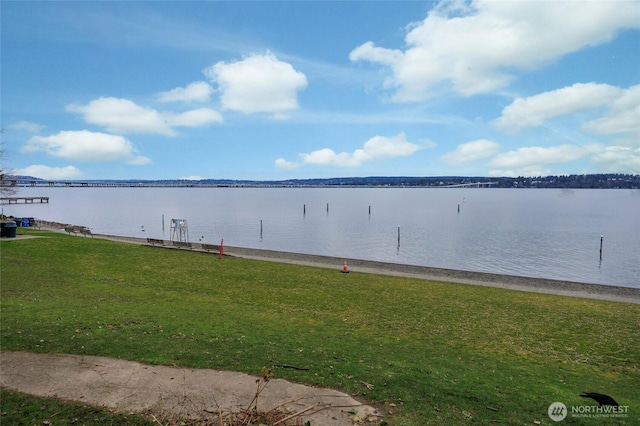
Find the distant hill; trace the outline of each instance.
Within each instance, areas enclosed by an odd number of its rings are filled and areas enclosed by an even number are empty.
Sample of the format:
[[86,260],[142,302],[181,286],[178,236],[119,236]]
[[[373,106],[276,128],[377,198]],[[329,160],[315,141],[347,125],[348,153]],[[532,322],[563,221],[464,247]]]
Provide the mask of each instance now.
[[500,188],[557,188],[576,189],[580,188],[625,189],[640,189],[640,175],[622,174],[587,174],[583,175],[548,176],[544,177],[469,177],[447,176],[429,177],[397,176],[346,177],[278,180],[244,180],[222,179],[184,180],[77,180],[47,180],[26,176],[5,176],[2,185],[7,186],[128,186],[132,187],[143,186],[172,187],[440,187],[473,186]]

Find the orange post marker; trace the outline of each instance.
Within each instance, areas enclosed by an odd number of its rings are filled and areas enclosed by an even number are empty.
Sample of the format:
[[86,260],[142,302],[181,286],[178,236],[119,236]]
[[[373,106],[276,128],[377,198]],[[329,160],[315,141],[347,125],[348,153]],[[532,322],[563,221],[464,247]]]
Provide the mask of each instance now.
[[219,248],[219,259],[221,259],[223,254],[223,244],[224,240],[222,238],[221,241]]
[[348,268],[347,261],[345,258],[343,265],[342,273],[349,273]]

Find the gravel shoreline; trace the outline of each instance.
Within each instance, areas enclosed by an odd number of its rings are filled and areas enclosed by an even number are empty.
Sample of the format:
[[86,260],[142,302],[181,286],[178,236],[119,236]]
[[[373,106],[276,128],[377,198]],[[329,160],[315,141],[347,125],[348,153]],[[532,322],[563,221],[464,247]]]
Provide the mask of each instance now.
[[[354,259],[347,259],[349,273],[366,273],[399,276],[443,282],[494,287],[520,291],[540,293],[640,304],[640,288],[635,288],[528,277],[456,270]],[[242,258],[302,265],[333,269],[337,271],[342,271],[344,258],[269,250],[224,246],[224,255]],[[139,244],[147,244],[146,239],[142,238],[95,235],[98,237]],[[193,243],[193,251],[198,251],[199,243]]]
[[[452,283],[487,286],[522,291],[614,301],[632,303],[640,303],[640,288],[635,288],[536,278],[446,269],[421,266],[352,259],[348,259],[348,272],[380,274],[406,277]],[[344,259],[336,257],[302,254],[267,250],[232,247],[224,247],[224,254],[250,259],[254,259],[288,263],[342,270]]]
[[[347,259],[349,273],[366,273],[399,276],[451,283],[486,286],[521,291],[630,303],[640,304],[640,288],[585,283],[529,277],[457,270],[355,259]],[[224,246],[224,255],[243,258],[326,268],[342,272],[344,258],[269,250]],[[93,234],[94,237],[129,243],[148,245],[146,238],[129,237],[99,234]],[[193,242],[191,251],[203,251],[200,244]],[[54,227],[46,227],[50,229],[60,231]]]

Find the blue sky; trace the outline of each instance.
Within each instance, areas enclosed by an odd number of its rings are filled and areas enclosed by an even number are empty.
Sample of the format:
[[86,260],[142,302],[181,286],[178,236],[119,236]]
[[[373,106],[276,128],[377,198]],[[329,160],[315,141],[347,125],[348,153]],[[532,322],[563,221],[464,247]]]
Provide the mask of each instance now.
[[640,1],[484,1],[409,1],[47,2],[1,1],[1,106],[3,169],[47,179],[176,179],[185,178],[278,179],[350,176],[529,176],[584,173],[640,173]]

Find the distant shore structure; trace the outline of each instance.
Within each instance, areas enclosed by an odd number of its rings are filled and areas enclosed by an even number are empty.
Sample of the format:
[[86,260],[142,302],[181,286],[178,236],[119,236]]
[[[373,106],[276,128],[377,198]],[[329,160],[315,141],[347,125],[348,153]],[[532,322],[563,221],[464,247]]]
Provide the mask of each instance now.
[[337,188],[546,188],[569,189],[640,189],[640,174],[591,174],[532,177],[432,176],[379,176],[357,177],[316,178],[273,180],[204,179],[198,180],[176,179],[112,179],[90,180],[60,180],[42,179],[30,176],[12,176],[0,175],[0,187],[123,187],[153,187],[252,188],[305,188],[314,187]]
[[189,242],[188,229],[188,223],[186,219],[171,219],[171,231],[170,240],[172,241],[185,242]]
[[49,203],[49,199],[48,195],[43,197],[4,197],[0,198],[0,202],[3,204],[31,204],[35,202],[44,203]]
[[[256,182],[244,183],[240,182],[231,184],[223,183],[211,183],[196,181],[177,181],[173,182],[161,181],[143,181],[137,182],[119,181],[115,180],[111,181],[52,181],[30,180],[17,180],[10,186],[17,187],[67,187],[71,188],[84,187],[174,187],[178,188],[191,187],[198,187],[209,188],[213,187],[252,188],[314,187],[356,188],[369,187],[386,187],[391,185],[336,184],[317,184],[276,182],[278,183],[262,182]],[[453,184],[431,185],[422,185],[418,186],[406,185],[407,187],[468,188],[478,188],[491,187],[499,184],[496,182],[477,181],[473,182]]]

